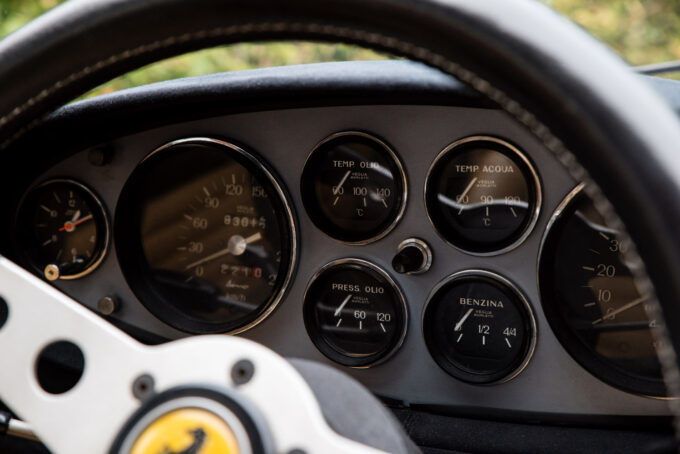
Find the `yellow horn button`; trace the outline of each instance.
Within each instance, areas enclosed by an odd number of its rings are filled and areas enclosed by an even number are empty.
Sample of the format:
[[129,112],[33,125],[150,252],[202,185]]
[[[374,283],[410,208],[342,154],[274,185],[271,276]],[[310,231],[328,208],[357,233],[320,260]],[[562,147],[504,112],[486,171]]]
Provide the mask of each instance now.
[[134,443],[130,452],[134,454],[239,454],[239,447],[235,435],[228,425],[220,418],[209,411],[195,408],[176,409],[165,414],[146,427]]

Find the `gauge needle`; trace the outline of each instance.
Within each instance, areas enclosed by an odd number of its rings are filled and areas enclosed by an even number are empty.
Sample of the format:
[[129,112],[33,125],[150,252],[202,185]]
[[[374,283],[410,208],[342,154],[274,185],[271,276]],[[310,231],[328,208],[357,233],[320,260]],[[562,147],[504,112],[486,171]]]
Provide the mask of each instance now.
[[262,239],[262,234],[258,232],[246,238],[239,235],[233,235],[229,240],[227,247],[206,257],[189,264],[184,268],[187,270],[198,266],[226,255],[231,254],[237,256],[242,255],[245,251],[248,245],[253,243]]
[[342,188],[342,187],[351,173],[351,170],[347,171],[339,183],[332,191],[333,195],[337,195]]
[[73,232],[76,227],[88,221],[93,219],[93,215],[91,214],[82,218],[78,219],[78,218],[80,215],[80,211],[75,212],[78,216],[78,217],[74,216],[74,220],[68,221],[60,228],[57,230],[60,232],[66,231],[67,232]]
[[470,308],[456,324],[454,327],[454,331],[460,331],[464,323],[474,310],[474,308]]
[[340,316],[339,315],[346,305],[349,302],[353,295],[351,294],[349,294],[342,302],[339,306],[334,313],[334,314],[335,317]]
[[626,304],[618,309],[611,312],[596,320],[592,322],[592,326],[598,324],[605,320],[612,319],[617,315],[634,307],[644,302],[649,298],[645,297],[641,297],[631,302]]
[[[459,204],[467,195],[474,185],[478,179],[478,177],[474,177],[465,189],[463,193],[459,196],[458,200]],[[464,208],[464,204],[460,204],[462,205],[458,214],[460,215],[462,212]]]

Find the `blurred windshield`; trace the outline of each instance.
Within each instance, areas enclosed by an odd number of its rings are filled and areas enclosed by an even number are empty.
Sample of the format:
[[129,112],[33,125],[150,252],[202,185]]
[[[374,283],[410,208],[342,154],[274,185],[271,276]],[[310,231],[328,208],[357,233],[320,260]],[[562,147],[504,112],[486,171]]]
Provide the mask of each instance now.
[[[607,44],[632,65],[642,65],[672,60],[680,60],[680,0],[540,0],[571,19]],[[227,71],[316,62],[383,59],[391,57],[355,46],[312,43],[279,42],[262,44],[240,44],[201,51],[166,60],[135,71],[112,81],[92,92],[90,96],[164,80]],[[63,2],[65,0],[0,0],[0,39],[39,15]]]

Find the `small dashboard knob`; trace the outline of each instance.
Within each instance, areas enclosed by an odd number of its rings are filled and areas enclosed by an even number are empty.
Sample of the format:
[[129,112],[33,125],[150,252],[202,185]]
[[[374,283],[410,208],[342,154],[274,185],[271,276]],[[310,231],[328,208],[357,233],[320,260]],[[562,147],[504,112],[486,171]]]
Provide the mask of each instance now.
[[392,261],[393,268],[397,273],[404,274],[420,274],[428,271],[432,263],[432,253],[430,248],[427,243],[419,239],[411,238],[402,242],[398,247],[397,253]]

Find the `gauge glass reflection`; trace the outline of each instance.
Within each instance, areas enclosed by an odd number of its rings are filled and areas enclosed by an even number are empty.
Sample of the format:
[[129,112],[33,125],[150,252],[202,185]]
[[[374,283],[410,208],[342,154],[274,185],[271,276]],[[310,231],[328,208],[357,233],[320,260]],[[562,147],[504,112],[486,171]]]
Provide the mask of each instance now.
[[475,137],[456,142],[439,155],[428,176],[426,186],[426,203],[429,216],[440,235],[454,246],[469,252],[482,254],[499,253],[519,243],[529,232],[535,222],[540,204],[540,186],[537,175],[531,164],[521,152],[509,143],[490,137]]

